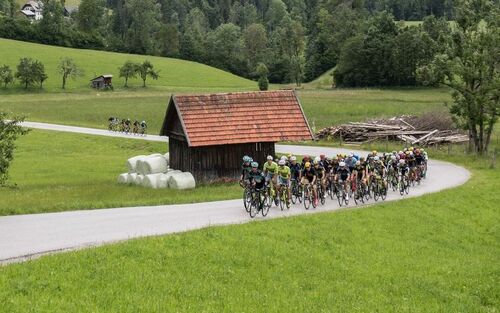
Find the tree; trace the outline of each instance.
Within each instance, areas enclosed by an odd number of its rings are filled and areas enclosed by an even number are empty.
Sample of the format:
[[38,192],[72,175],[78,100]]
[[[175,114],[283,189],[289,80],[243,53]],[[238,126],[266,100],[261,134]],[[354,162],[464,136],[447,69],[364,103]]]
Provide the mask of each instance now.
[[249,70],[253,70],[257,66],[258,62],[263,61],[267,47],[267,36],[265,28],[262,24],[252,24],[245,29],[243,36],[245,51],[245,56],[247,60]]
[[24,119],[22,118],[15,117],[8,120],[7,114],[3,112],[0,112],[0,138],[3,140],[0,140],[0,186],[5,186],[8,179],[8,172],[10,164],[14,157],[15,142],[19,136],[25,135],[29,131],[26,129],[21,127],[20,124]]
[[260,90],[263,91],[268,90],[269,81],[268,78],[269,71],[267,67],[264,63],[260,63],[257,65],[256,72],[257,76],[259,77],[258,80],[258,85]]
[[43,83],[48,77],[45,71],[45,68],[43,63],[37,60],[34,60],[32,64],[32,71],[34,78],[35,82],[38,82],[41,89],[42,87],[43,89]]
[[217,29],[210,33],[207,48],[210,58],[211,64],[219,68],[237,73],[242,74],[244,70],[243,67],[244,61],[242,56],[241,31],[239,27],[231,23],[220,25]]
[[8,65],[4,65],[0,67],[0,81],[4,84],[4,88],[6,88],[8,84],[12,83],[14,80],[14,78],[13,73],[11,69]]
[[281,46],[288,65],[288,78],[298,86],[300,86],[304,77],[304,70],[305,60],[304,56],[305,42],[305,32],[303,26],[297,21],[292,21],[290,20],[283,29],[284,32],[281,37]]
[[24,87],[24,89],[26,89],[34,84],[36,80],[35,74],[33,71],[33,59],[29,58],[21,58],[19,63],[17,66],[17,70],[15,74],[15,76]]
[[157,48],[154,40],[154,36],[160,28],[159,20],[161,16],[159,5],[153,0],[126,0],[126,7],[128,14],[128,29],[125,41],[128,52],[140,54],[157,54]]
[[143,81],[143,87],[146,87],[146,80],[148,76],[155,80],[159,79],[159,71],[155,71],[153,64],[152,64],[147,60],[146,59],[143,63],[138,66],[137,71],[137,72]]
[[[137,75],[140,66],[141,65],[130,61],[126,61],[119,69],[119,76],[125,78],[125,83],[124,87],[128,87],[128,79],[131,78],[135,78]],[[145,86],[145,81],[144,84]]]
[[456,25],[452,31],[452,40],[445,53],[435,55],[433,62],[420,68],[418,72],[419,79],[427,84],[438,83],[449,87],[452,91],[453,104],[449,108],[457,123],[469,132],[470,149],[479,154],[483,154],[488,151],[491,136],[500,112],[500,15],[499,10],[493,1],[485,0],[462,0],[456,8]]
[[105,4],[105,0],[82,0],[79,5],[77,14],[76,15],[76,22],[79,29],[83,31],[88,33],[100,30],[104,22]]
[[83,76],[83,72],[76,64],[73,59],[69,58],[62,58],[61,60],[60,58],[59,68],[59,72],[62,76],[62,89],[65,89],[66,83],[68,78],[75,79],[79,77]]

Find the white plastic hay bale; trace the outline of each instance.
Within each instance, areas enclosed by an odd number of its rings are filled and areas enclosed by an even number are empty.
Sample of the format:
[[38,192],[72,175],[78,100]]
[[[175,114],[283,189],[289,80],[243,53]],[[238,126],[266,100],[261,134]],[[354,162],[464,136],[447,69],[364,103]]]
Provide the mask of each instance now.
[[136,172],[139,174],[144,175],[153,174],[148,168],[147,164],[147,160],[154,158],[163,157],[161,154],[153,154],[151,155],[145,156],[138,159],[137,161]]
[[159,188],[159,180],[162,175],[165,175],[160,173],[161,174],[154,174],[146,175],[143,180],[142,185],[143,187],[155,189]]
[[158,188],[163,188],[161,189],[167,188],[169,187],[168,183],[171,176],[175,174],[182,173],[181,171],[177,170],[168,169],[166,174],[162,174],[159,179],[158,184]]
[[143,182],[145,176],[143,175],[138,174],[135,179],[134,184],[138,186],[142,186]]
[[118,183],[121,184],[127,184],[128,182],[128,176],[129,174],[127,173],[125,173],[118,176]]
[[127,177],[127,183],[130,184],[135,184],[135,181],[137,177],[137,173],[129,173]]
[[195,188],[196,184],[195,185],[195,180],[192,174],[188,172],[180,172],[182,173],[178,173],[172,174],[168,181],[169,188],[180,190],[191,189]]
[[136,173],[137,171],[137,162],[141,159],[146,157],[145,155],[142,155],[138,156],[128,159],[126,163],[127,163],[128,173]]
[[159,156],[159,157],[148,158],[142,161],[142,168],[143,172],[142,174],[146,175],[153,174],[166,173],[168,169],[168,165],[166,160],[163,156]]
[[168,153],[164,154],[164,157],[166,161],[168,166],[170,165],[170,155],[171,154]]

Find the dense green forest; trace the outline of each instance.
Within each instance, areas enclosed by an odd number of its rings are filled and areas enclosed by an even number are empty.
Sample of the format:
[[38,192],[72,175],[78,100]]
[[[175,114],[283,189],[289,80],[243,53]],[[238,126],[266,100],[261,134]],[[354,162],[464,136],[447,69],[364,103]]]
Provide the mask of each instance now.
[[[70,17],[63,16],[63,4],[58,0],[44,0],[44,17],[41,21],[32,23],[18,14],[13,0],[0,0],[0,37],[80,48],[91,48],[140,54],[165,56],[191,60],[211,65],[245,77],[256,78],[256,68],[262,62],[269,70],[269,80],[274,83],[280,83],[309,81],[335,66],[335,80],[337,85],[351,86],[416,85],[415,69],[430,60],[439,51],[450,32],[448,20],[453,19],[453,0],[237,0],[81,0],[79,11]],[[408,26],[398,20],[424,20],[422,25]]]

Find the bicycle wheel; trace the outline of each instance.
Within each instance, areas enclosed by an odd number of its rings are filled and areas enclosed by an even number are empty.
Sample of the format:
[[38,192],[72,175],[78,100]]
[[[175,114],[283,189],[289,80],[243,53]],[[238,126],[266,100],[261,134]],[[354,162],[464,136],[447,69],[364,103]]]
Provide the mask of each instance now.
[[338,197],[337,195],[338,202],[340,207],[342,207],[344,202],[343,203],[344,193],[343,187],[339,192]]
[[247,188],[245,188],[243,194],[243,198],[244,206],[247,212],[250,212],[250,205],[251,207],[252,198],[251,191]]
[[402,176],[399,182],[399,191],[401,196],[403,196],[405,192],[405,181],[403,177]]
[[289,196],[289,189],[287,186],[283,192],[284,192],[284,198],[283,196],[284,200],[286,209],[289,210],[290,208],[290,199],[288,198]]
[[309,187],[305,187],[304,190],[303,196],[303,200],[304,206],[306,210],[309,210],[311,204],[311,200],[310,189]]
[[379,190],[378,185],[375,185],[373,189],[373,197],[375,201],[378,201],[379,197]]
[[325,191],[322,185],[321,188],[320,186],[318,193],[319,191],[320,201],[323,206],[324,205],[326,200],[325,193]]
[[[262,207],[261,213],[263,217],[267,216],[268,213],[272,204],[271,202],[271,205],[267,205],[263,204]],[[268,199],[270,199],[270,197],[271,196],[267,195],[264,200],[260,200],[263,201],[265,201],[266,197]]]
[[258,198],[254,198],[256,199],[253,199],[250,205],[249,213],[251,218],[255,218],[259,211],[259,203]]
[[281,211],[285,210],[284,209],[285,201],[283,198],[284,196],[284,191],[282,190],[278,193],[277,193],[279,204]]
[[297,187],[296,183],[292,183],[292,188],[291,192],[292,194],[291,201],[294,205],[295,204],[298,202],[297,191]]
[[382,187],[381,192],[381,198],[384,202],[386,200],[387,194],[387,189],[384,185],[384,187]]
[[409,194],[410,186],[410,182],[409,184],[408,178],[405,178],[405,193],[408,194]]

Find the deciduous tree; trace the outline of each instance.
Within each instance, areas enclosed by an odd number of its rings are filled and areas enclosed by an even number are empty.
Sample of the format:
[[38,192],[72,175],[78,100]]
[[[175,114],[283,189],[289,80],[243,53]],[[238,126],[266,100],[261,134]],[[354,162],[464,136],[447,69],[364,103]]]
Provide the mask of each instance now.
[[29,131],[26,129],[21,127],[20,123],[25,119],[17,117],[10,118],[10,120],[7,119],[8,117],[6,113],[0,112],[0,180],[0,186],[5,186],[8,179],[8,172],[11,162],[14,158],[15,142],[20,136],[24,135]]
[[65,89],[66,83],[68,78],[75,79],[79,77],[83,76],[83,72],[76,64],[73,59],[67,57],[65,58],[60,59],[59,66],[59,72],[62,76],[62,89]]

